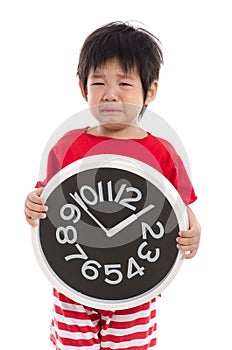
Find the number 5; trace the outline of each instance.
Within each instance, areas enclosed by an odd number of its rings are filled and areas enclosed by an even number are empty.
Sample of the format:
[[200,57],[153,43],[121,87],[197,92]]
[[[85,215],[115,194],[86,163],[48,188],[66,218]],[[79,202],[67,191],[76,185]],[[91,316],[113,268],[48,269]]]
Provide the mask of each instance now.
[[123,274],[122,273],[119,269],[121,268],[121,264],[110,264],[108,265],[104,265],[105,273],[106,276],[108,276],[112,274],[116,274],[118,277],[117,279],[111,280],[107,278],[105,278],[105,282],[109,284],[115,285],[120,283],[121,282],[123,278]]

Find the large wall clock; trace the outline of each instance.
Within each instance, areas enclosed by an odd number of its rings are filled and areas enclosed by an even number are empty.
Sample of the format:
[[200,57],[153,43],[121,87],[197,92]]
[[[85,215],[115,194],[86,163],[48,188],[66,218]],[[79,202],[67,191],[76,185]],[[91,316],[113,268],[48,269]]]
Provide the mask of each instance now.
[[108,154],[87,157],[77,161],[64,168],[51,179],[43,190],[42,196],[45,200],[49,209],[46,218],[39,220],[37,228],[33,228],[33,244],[36,256],[43,271],[55,287],[72,299],[87,306],[104,309],[121,309],[135,306],[151,299],[156,296],[165,289],[175,276],[181,265],[184,256],[176,247],[176,239],[180,230],[187,229],[188,225],[187,215],[185,206],[178,193],[169,181],[158,171],[146,164],[133,158]]

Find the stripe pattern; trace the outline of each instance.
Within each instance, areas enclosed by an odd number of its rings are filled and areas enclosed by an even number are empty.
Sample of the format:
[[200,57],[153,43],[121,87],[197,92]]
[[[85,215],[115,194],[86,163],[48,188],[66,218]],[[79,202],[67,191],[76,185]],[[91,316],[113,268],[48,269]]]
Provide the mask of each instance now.
[[70,299],[61,293],[54,289],[53,293],[54,297],[53,316],[51,327],[51,334],[50,336],[51,344],[55,350],[75,350],[77,349],[84,350],[152,350],[156,348],[156,299],[138,306],[124,310],[114,310],[116,311],[94,309],[80,304]]

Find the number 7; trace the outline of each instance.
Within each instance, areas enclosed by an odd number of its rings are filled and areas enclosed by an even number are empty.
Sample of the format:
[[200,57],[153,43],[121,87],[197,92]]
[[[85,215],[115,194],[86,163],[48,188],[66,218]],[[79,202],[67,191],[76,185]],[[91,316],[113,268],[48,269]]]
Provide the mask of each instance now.
[[88,257],[84,251],[78,243],[74,246],[76,247],[80,254],[71,254],[65,257],[65,260],[68,261],[74,259],[84,259],[84,260],[88,259]]

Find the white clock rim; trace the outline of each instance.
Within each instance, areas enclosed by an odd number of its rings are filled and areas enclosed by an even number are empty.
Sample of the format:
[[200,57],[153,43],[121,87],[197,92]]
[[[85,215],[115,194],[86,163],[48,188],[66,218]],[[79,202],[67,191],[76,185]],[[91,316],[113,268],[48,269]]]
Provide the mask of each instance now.
[[[77,173],[81,167],[81,171],[90,170],[99,167],[99,162],[102,168],[116,168],[127,171],[132,171],[136,174],[141,176],[141,171],[138,170],[138,165],[146,175],[146,179],[155,185],[163,193],[170,203],[176,215],[180,230],[184,230],[188,229],[188,220],[186,207],[178,192],[169,180],[162,175],[159,171],[147,164],[134,158],[112,154],[100,154],[86,157],[76,161],[68,165],[62,169],[48,181],[41,195],[42,198],[46,200],[55,188],[68,178]],[[182,264],[184,253],[179,250],[174,264],[165,277],[160,283],[150,290],[138,296],[121,300],[108,300],[86,296],[65,284],[50,267],[44,254],[40,243],[39,232],[39,220],[37,220],[38,225],[32,228],[32,243],[37,262],[45,275],[50,282],[57,290],[66,295],[73,300],[84,305],[100,309],[111,310],[119,310],[134,307],[151,300],[163,292],[173,280],[177,274]],[[131,166],[133,162],[136,166]],[[178,205],[175,204],[178,199]]]

